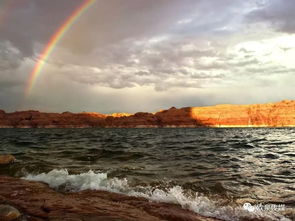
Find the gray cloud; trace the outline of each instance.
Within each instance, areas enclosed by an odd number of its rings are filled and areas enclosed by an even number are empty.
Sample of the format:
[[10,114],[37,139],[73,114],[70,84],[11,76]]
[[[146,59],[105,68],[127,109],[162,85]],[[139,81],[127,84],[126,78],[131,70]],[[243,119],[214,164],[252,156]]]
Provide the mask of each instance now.
[[97,63],[92,63],[92,66],[86,70],[84,66],[64,65],[64,71],[68,73],[67,75],[71,80],[87,84],[95,84],[113,88],[120,88],[142,86],[151,86],[158,90],[165,90],[172,87],[201,87],[203,83],[211,79],[219,80],[225,76],[221,73],[212,73],[214,71],[225,67],[217,61],[206,63],[201,60],[208,57],[217,56],[218,52],[210,46],[195,42],[185,40],[175,39],[156,37],[143,41],[129,40],[121,44],[115,46],[105,47],[104,50],[100,49],[93,57],[100,58]]
[[35,43],[44,44],[49,40],[51,36],[69,15],[81,2],[80,0],[65,1],[53,0],[49,1],[45,0],[12,0],[10,1],[4,1],[2,5],[2,17],[0,25],[0,41],[9,41],[15,47],[25,56],[30,56],[34,55],[34,47]]
[[[87,16],[83,16],[77,21],[75,26],[62,40],[61,45],[75,53],[88,53],[97,47],[115,43],[130,38],[142,38],[168,32],[190,32],[199,33],[201,29],[204,33],[205,31],[221,28],[231,20],[233,15],[237,16],[237,12],[233,9],[239,7],[242,1],[218,0],[220,1],[186,0],[181,1],[175,0],[111,0],[107,1],[103,0],[97,0],[93,7],[87,11]],[[56,0],[11,0],[11,4],[4,4],[4,10],[7,10],[5,22],[0,24],[0,40],[8,40],[26,56],[32,56],[35,52],[37,42],[42,45],[46,44],[51,36],[72,12],[76,8],[81,4],[81,0],[64,1]],[[184,25],[180,26],[172,26],[184,17],[184,12],[186,17],[193,17],[194,19],[188,27]]]
[[20,52],[15,48],[8,42],[0,42],[0,69],[1,71],[12,70],[18,68],[21,63],[21,59]]
[[294,33],[295,31],[295,13],[294,15],[295,7],[295,3],[294,1],[286,0],[269,0],[258,9],[251,12],[248,16],[249,19],[253,22],[263,22],[267,23],[277,30],[280,31],[288,33]]

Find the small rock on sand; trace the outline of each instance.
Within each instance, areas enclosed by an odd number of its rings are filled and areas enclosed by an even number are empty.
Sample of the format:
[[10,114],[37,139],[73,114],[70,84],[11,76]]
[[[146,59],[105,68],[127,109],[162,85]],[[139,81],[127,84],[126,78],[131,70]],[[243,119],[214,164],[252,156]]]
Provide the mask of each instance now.
[[15,161],[15,157],[11,155],[0,155],[0,165],[10,164],[11,163]]
[[15,208],[11,206],[2,204],[0,204],[0,220],[3,221],[11,221],[15,220],[21,216],[20,212]]

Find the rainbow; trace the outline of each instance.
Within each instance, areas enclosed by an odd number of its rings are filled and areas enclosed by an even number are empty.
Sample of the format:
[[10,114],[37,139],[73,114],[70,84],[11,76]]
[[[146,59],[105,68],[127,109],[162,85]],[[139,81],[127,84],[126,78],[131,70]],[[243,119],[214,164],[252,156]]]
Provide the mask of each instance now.
[[35,65],[33,70],[30,74],[25,91],[26,96],[30,94],[32,89],[35,84],[37,79],[45,65],[48,58],[52,53],[54,49],[56,46],[66,33],[72,26],[78,18],[94,4],[96,0],[83,0],[83,2],[66,20],[51,37],[45,48],[39,56],[38,61]]

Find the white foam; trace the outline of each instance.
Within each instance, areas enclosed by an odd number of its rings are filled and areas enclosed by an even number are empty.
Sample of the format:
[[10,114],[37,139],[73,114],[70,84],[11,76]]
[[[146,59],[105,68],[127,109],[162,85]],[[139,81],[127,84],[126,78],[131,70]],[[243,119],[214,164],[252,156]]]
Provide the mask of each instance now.
[[28,174],[25,179],[33,181],[38,181],[46,183],[52,188],[57,188],[61,186],[68,189],[75,191],[90,190],[103,190],[120,193],[125,191],[129,187],[126,179],[117,179],[119,178],[108,179],[106,173],[96,173],[91,170],[86,173],[83,173],[75,175],[70,175],[66,169],[58,170],[54,169],[48,173],[43,173],[36,175]]
[[193,196],[187,196],[179,185],[168,189],[169,190],[154,189],[150,187],[139,187],[133,188],[129,186],[126,178],[122,179],[114,178],[108,178],[107,173],[99,173],[91,170],[86,173],[83,173],[74,175],[70,175],[66,169],[60,170],[55,169],[47,173],[43,173],[36,175],[29,174],[24,179],[43,182],[48,184],[52,188],[56,188],[63,187],[69,190],[75,191],[90,190],[101,190],[126,194],[130,196],[143,197],[156,202],[164,202],[178,204],[185,208],[204,216],[217,218],[228,221],[232,221],[233,220],[238,221],[246,217],[250,219],[253,218],[264,218],[270,220],[290,221],[289,219],[277,213],[264,212],[260,211],[249,212],[242,207],[237,207],[225,206],[221,207],[215,202],[206,197],[202,196],[197,193]]

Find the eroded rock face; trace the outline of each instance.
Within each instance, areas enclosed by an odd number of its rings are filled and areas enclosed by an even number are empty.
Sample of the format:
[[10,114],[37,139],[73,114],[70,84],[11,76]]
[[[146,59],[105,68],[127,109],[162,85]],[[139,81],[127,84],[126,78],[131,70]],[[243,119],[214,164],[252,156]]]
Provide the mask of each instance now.
[[42,113],[38,111],[20,111],[22,112],[7,113],[1,116],[0,117],[0,127],[25,128],[49,128],[53,127],[62,128],[73,128],[103,126],[103,121],[105,117],[103,114],[95,113],[80,113],[76,114],[68,112],[65,112],[61,114],[57,113]]
[[203,217],[199,215],[184,209],[177,205],[165,203],[154,203],[139,197],[138,198],[102,191],[84,191],[76,193],[60,193],[53,190],[43,183],[34,182],[10,177],[0,176],[0,203],[3,203],[16,206],[28,221],[41,221],[45,220],[58,221],[64,221],[66,220],[77,221],[128,221],[213,221],[217,219]]
[[193,118],[198,120],[201,124],[209,126],[218,127],[284,127],[295,127],[295,101],[289,101],[285,100],[277,103],[260,104],[250,105],[219,105],[211,107],[207,107],[191,108],[191,114]]
[[4,165],[12,163],[15,161],[15,157],[11,155],[0,155],[0,165]]
[[89,113],[85,112],[76,114],[67,112],[61,114],[55,113],[43,113],[36,111],[26,111],[10,113],[6,113],[0,110],[0,127],[13,127],[22,128],[29,127],[46,128],[57,127],[61,128],[90,127],[152,127],[295,127],[295,101],[290,101],[286,100],[276,103],[249,105],[221,105],[205,107],[189,107],[177,109],[173,107],[167,110],[163,110],[156,113],[148,113],[142,112],[131,115],[126,113],[107,114],[93,113]]

